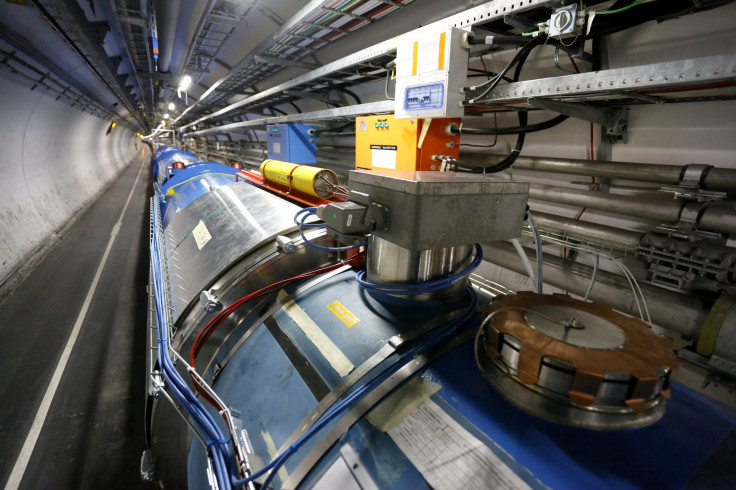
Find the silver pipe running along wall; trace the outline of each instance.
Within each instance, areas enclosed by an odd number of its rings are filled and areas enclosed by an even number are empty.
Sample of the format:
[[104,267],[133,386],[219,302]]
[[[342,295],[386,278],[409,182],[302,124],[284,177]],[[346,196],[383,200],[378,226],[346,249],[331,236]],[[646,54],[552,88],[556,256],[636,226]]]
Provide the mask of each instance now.
[[[687,203],[673,200],[669,201],[654,199],[580,190],[565,187],[541,184],[533,184],[530,188],[530,198],[562,204],[584,207],[657,221],[661,223],[677,223]],[[732,203],[713,203],[704,205],[698,215],[697,225],[701,228],[722,233],[736,233],[736,209]]]

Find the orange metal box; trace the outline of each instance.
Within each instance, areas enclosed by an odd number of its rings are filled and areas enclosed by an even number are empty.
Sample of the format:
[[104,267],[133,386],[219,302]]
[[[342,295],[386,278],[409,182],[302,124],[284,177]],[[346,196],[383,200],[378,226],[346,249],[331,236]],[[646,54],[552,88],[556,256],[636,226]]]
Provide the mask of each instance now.
[[[432,159],[436,154],[459,158],[459,136],[446,136],[444,127],[449,123],[454,122],[459,125],[460,119],[447,118],[430,120],[416,119],[395,119],[393,115],[356,117],[356,169],[368,170],[379,169],[412,170],[439,170],[442,162]],[[417,147],[424,127],[426,131],[421,148]]]

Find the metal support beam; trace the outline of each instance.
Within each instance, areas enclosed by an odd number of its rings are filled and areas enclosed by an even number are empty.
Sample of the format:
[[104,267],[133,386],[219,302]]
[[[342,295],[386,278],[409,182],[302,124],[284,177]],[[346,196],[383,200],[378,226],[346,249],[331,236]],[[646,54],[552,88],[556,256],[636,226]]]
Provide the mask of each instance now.
[[[505,12],[521,12],[556,3],[556,0],[528,0],[523,4],[517,0],[495,0],[447,17],[410,32],[377,44],[323,66],[289,81],[264,91],[253,97],[241,100],[211,114],[206,115],[181,127],[182,129],[216,117],[274,95],[286,89],[296,87],[303,83],[324,79],[328,80],[337,73],[363,65],[394,53],[399,42],[409,36],[417,36],[424,32],[430,32],[440,27],[466,27],[502,18]],[[230,77],[236,74],[238,70],[252,60],[254,56],[278,41],[287,30],[298,23],[297,17],[304,16],[307,8],[317,8],[316,3],[325,5],[328,3],[313,1],[291,19],[277,32],[254,49],[229,73],[206,90],[197,103],[202,102]],[[186,109],[174,122],[178,122],[194,109],[196,104]]]
[[531,106],[551,111],[592,122],[606,127],[606,133],[612,142],[625,140],[627,124],[627,116],[628,112],[626,108],[600,107],[536,98],[529,98],[528,102]]
[[305,62],[301,61],[293,61],[281,58],[260,55],[256,55],[254,58],[255,61],[260,62],[266,64],[275,64],[281,66],[288,66],[311,70],[317,69],[319,65],[312,63]]

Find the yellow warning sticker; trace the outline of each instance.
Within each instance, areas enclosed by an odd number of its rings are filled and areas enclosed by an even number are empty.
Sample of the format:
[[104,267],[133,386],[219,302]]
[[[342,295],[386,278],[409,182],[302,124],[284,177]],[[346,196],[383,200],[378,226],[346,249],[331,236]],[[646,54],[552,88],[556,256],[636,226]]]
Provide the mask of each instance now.
[[327,307],[334,314],[348,327],[351,327],[358,323],[360,320],[337,300],[328,304]]

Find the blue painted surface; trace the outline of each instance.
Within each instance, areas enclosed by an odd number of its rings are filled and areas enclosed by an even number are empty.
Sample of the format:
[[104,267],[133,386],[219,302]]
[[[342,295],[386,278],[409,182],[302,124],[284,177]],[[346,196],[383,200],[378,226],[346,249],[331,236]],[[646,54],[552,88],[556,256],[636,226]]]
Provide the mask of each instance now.
[[153,163],[153,175],[155,180],[159,185],[163,185],[169,179],[172,172],[170,169],[174,162],[181,162],[188,166],[200,160],[197,156],[189,152],[173,147],[169,146],[167,147],[161,147],[154,152]]
[[468,343],[433,363],[425,376],[444,386],[437,394],[497,443],[545,484],[553,488],[681,488],[721,439],[736,423],[736,414],[677,384],[673,385],[673,394],[662,420],[651,426],[640,429],[600,432],[558,425],[527,414],[502,398],[478,372],[473,356],[472,345]]
[[[216,379],[213,387],[227,405],[240,411],[243,424],[248,433],[255,452],[266,463],[270,458],[262,431],[268,431],[277,448],[281,445],[307,414],[313,409],[317,402],[289,360],[265,326],[260,325],[234,356]],[[201,465],[204,455],[201,444],[192,444],[189,456],[190,462]],[[189,488],[208,488],[201,474],[190,472]],[[287,469],[292,471],[296,461],[287,465]]]
[[175,171],[169,179],[163,184],[161,196],[165,196],[161,204],[161,210],[163,217],[163,224],[165,228],[176,214],[177,211],[183,209],[196,199],[209,192],[211,187],[219,187],[228,185],[233,183],[238,170],[228,166],[211,162],[199,162],[188,165],[186,168]]
[[[518,474],[534,487],[576,488],[681,488],[723,437],[736,426],[736,413],[678,385],[673,386],[673,397],[662,420],[653,426],[634,430],[597,432],[554,424],[529,415],[504,400],[480,374],[475,364],[471,341],[432,362],[421,375],[443,386],[432,398],[449,414],[495,452]],[[260,432],[267,429],[278,448],[318,402],[265,326],[261,325],[243,345],[216,380],[215,387],[229,405],[241,411],[257,454],[266,462],[270,459]],[[353,279],[354,272],[348,271],[331,278],[299,295],[295,301],[355,365],[359,366],[397,333],[410,331],[453,308],[413,308],[381,304],[361,291]],[[361,419],[321,460],[303,483],[306,488],[314,485],[339,456],[342,444],[350,444],[379,487],[388,489],[427,488],[426,482],[388,436]],[[338,375],[294,321],[281,310],[272,317],[330,388],[341,381]],[[361,321],[350,328],[326,307],[336,299]],[[286,468],[291,473],[329,426],[288,460]],[[203,452],[194,446],[190,453],[190,464],[201,464]],[[206,488],[200,474],[190,480],[191,488]]]
[[267,126],[267,146],[268,158],[298,164],[316,164],[316,138],[314,134],[308,134],[316,129],[314,126],[300,124],[281,124]]
[[[431,308],[409,308],[397,305],[383,305],[362,290],[354,279],[355,271],[347,271],[327,280],[318,287],[313,287],[297,297],[295,301],[322,330],[352,363],[356,367],[360,365],[386,344],[393,336],[414,331],[434,319],[462,306],[457,304]],[[336,386],[341,380],[336,372],[305,334],[285,312],[279,310],[274,317],[287,335],[301,348],[302,352],[330,387]],[[347,326],[326,306],[336,300],[361,321],[351,327]]]

